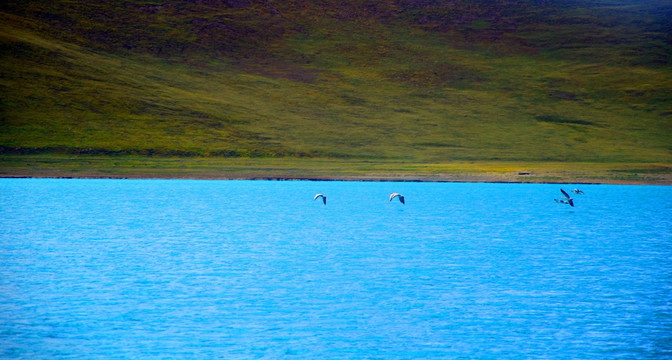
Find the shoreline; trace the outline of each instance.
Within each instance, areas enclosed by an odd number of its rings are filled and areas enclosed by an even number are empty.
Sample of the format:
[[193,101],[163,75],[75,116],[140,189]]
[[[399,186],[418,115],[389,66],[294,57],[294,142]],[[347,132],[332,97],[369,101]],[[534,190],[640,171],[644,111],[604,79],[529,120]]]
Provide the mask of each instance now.
[[436,163],[425,163],[385,160],[349,160],[322,158],[297,159],[293,158],[182,158],[79,156],[49,155],[0,155],[0,178],[107,179],[182,179],[205,180],[260,180],[283,181],[343,181],[501,183],[653,185],[672,185],[672,163],[604,163],[570,162],[496,161],[460,161]]
[[494,175],[460,176],[452,176],[448,174],[440,176],[414,176],[410,175],[385,177],[373,176],[349,176],[317,177],[288,177],[266,176],[239,176],[235,177],[213,176],[191,176],[187,175],[173,176],[156,176],[139,174],[127,175],[88,175],[84,174],[78,175],[14,175],[0,174],[0,179],[42,179],[85,180],[191,180],[214,181],[301,181],[324,182],[404,182],[427,183],[482,183],[505,184],[569,184],[592,185],[629,185],[652,186],[672,186],[672,180],[630,180],[608,179],[572,179],[568,178],[556,179],[538,179],[534,178],[524,179],[504,179],[500,176]]

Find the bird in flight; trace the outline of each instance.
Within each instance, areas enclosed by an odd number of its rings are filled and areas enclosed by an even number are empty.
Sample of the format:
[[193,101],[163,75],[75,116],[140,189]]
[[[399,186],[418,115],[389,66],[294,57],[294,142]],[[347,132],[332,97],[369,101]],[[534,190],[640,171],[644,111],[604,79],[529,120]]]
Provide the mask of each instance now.
[[326,197],[326,196],[320,193],[319,193],[315,195],[314,200],[317,200],[318,198],[322,198],[323,204],[326,205],[327,198]]
[[583,195],[584,193],[583,191],[577,188],[573,189],[575,190],[572,190],[573,193]]
[[564,199],[554,199],[555,201],[559,203],[568,204],[573,207],[574,207],[573,199],[569,196],[569,194],[562,189],[560,189],[560,190],[564,196]]
[[391,201],[396,197],[398,197],[401,203],[404,204],[405,204],[405,200],[404,196],[400,194],[395,192],[395,193],[390,194],[389,200]]

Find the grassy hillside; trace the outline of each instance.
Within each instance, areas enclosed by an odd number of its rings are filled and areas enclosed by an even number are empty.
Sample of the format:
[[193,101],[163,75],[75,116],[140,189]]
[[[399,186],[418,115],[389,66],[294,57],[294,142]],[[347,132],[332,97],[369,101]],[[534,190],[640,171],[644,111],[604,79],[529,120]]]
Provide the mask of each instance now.
[[25,1],[0,5],[0,91],[1,95],[0,154],[10,155],[63,154],[119,156],[312,158],[386,162],[447,163],[462,161],[592,162],[672,164],[672,5],[669,1],[442,1],[438,0],[334,1],[201,1],[128,1],[123,3],[87,1]]

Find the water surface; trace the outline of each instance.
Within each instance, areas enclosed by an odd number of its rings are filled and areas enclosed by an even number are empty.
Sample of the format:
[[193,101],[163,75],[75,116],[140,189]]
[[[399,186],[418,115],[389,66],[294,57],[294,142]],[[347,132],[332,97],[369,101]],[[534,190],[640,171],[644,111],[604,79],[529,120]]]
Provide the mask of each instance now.
[[[659,359],[672,358],[672,187],[591,185],[580,186],[586,195],[574,195],[576,207],[555,203],[561,185],[265,181],[100,180],[1,179],[0,184],[0,358],[183,358],[222,359],[287,358],[365,359],[456,358],[620,358]],[[391,191],[404,193],[407,205],[387,200]],[[312,198],[318,191],[328,196],[327,206]]]

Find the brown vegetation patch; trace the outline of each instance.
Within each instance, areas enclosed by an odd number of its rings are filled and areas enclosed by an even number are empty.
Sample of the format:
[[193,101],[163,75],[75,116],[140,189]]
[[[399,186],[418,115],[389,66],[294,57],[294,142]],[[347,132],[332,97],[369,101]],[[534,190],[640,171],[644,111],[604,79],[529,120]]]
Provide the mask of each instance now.
[[306,83],[313,83],[320,77],[320,71],[312,69],[308,69],[296,64],[282,61],[274,62],[268,59],[261,60],[259,59],[249,58],[240,62],[240,66],[248,72],[271,78],[280,79],[286,79]]
[[463,66],[450,64],[437,64],[433,66],[420,69],[401,71],[388,74],[388,78],[393,81],[408,83],[419,87],[436,86],[463,87],[476,82],[484,81],[484,78],[476,71]]

